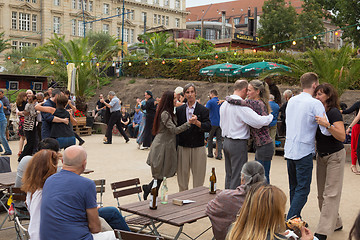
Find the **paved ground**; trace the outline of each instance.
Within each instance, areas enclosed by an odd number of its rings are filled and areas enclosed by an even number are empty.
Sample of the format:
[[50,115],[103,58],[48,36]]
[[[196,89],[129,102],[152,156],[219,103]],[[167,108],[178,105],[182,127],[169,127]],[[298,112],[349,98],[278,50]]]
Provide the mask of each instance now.
[[[104,206],[116,206],[116,202],[113,198],[110,188],[110,183],[135,177],[139,177],[142,183],[148,183],[151,179],[150,168],[146,163],[148,151],[138,150],[135,140],[131,139],[127,145],[121,137],[114,137],[112,145],[102,145],[102,135],[95,135],[84,138],[86,142],[84,145],[88,153],[88,168],[92,169],[96,172],[84,176],[94,179],[105,178],[107,189],[104,196]],[[360,207],[358,200],[360,197],[360,193],[356,187],[359,182],[360,177],[353,174],[350,170],[350,164],[346,162],[345,171],[344,184],[340,210],[344,225],[344,229],[329,236],[328,240],[343,240],[347,239],[348,233],[359,211]],[[286,163],[282,157],[277,156],[272,160],[271,173],[271,183],[279,187],[288,195],[288,185]],[[317,204],[317,196],[316,181],[314,178],[308,202],[303,211],[303,217],[309,224],[311,230],[315,231],[319,216],[319,212]],[[211,172],[211,168],[215,166],[218,181],[217,185],[219,189],[223,189],[225,172],[224,167],[224,160],[208,159],[207,169],[206,186]],[[211,225],[208,219],[204,219],[195,223],[184,226],[186,232],[193,236],[197,235],[203,229]],[[15,240],[16,238],[14,229],[9,230],[0,231],[0,239],[6,239]],[[169,189],[169,193],[174,193],[178,191],[176,176],[168,180]],[[160,232],[165,233],[170,236],[175,236],[176,228],[166,225],[160,229]],[[16,171],[17,165],[17,159],[15,153],[11,158],[11,166],[13,171]],[[18,142],[10,142],[10,146],[16,154],[18,147]],[[129,203],[137,200],[135,197],[124,198],[123,203]],[[212,235],[211,231],[204,235],[199,239],[211,239]],[[254,160],[254,154],[249,154],[249,160]],[[2,213],[0,220],[5,216]],[[181,239],[187,239],[184,235]]]

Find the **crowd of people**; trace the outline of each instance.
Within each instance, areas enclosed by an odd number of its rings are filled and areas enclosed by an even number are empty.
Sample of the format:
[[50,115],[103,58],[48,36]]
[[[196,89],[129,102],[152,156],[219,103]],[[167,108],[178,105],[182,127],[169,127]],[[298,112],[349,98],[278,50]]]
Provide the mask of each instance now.
[[[112,144],[113,129],[115,125],[127,144],[134,137],[142,150],[150,149],[146,162],[151,168],[152,181],[142,186],[145,201],[154,186],[159,190],[164,178],[177,177],[179,191],[189,190],[190,171],[194,188],[204,185],[207,158],[225,159],[225,189],[209,202],[206,211],[211,223],[215,239],[245,240],[252,239],[287,239],[295,234],[285,228],[285,221],[301,215],[302,209],[306,205],[312,180],[313,160],[316,155],[316,170],[317,190],[320,218],[314,234],[306,227],[301,228],[301,239],[325,239],[335,231],[341,230],[343,226],[339,211],[343,181],[346,152],[343,143],[348,133],[352,130],[352,171],[357,174],[356,162],[360,147],[357,127],[360,122],[359,103],[346,110],[340,110],[339,97],[334,87],[327,83],[320,84],[317,74],[310,72],[301,76],[300,81],[302,92],[295,96],[290,89],[283,93],[285,102],[281,105],[281,95],[275,84],[270,81],[251,80],[237,80],[233,87],[235,92],[223,100],[219,99],[216,89],[209,91],[209,100],[204,106],[197,99],[196,85],[190,83],[171,91],[165,91],[160,98],[155,98],[150,90],[145,91],[143,100],[137,98],[133,113],[128,113],[115,92],[109,91],[106,100],[101,93],[95,109],[95,118],[101,117],[107,125],[104,144]],[[115,239],[112,229],[130,230],[119,211],[112,207],[98,208],[96,202],[96,189],[93,181],[80,176],[85,170],[87,155],[83,148],[75,145],[77,137],[81,146],[85,142],[73,132],[75,103],[68,92],[62,92],[58,89],[49,89],[47,100],[42,93],[34,94],[31,90],[18,94],[16,102],[19,123],[20,147],[16,186],[21,187],[27,194],[26,202],[31,216],[29,228],[31,239]],[[284,157],[287,162],[290,207],[285,215],[286,196],[282,190],[270,183],[271,162],[275,151],[276,136],[280,131],[285,135]],[[4,156],[12,154],[7,142],[6,127],[10,104],[0,90],[0,141],[5,149]],[[346,131],[342,115],[357,111],[357,115]],[[349,239],[359,239],[359,217],[350,233]],[[254,161],[248,161],[249,141],[256,152]],[[63,163],[62,169],[57,166],[60,159]],[[278,118],[282,124],[278,130]],[[65,148],[63,155],[58,152]],[[69,192],[68,185],[73,186]],[[38,130],[40,124],[41,137]]]

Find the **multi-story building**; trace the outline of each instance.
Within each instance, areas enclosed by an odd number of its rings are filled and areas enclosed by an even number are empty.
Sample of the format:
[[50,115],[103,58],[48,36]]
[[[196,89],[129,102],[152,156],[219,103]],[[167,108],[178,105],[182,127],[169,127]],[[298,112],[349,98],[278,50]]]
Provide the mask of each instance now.
[[185,9],[185,0],[4,0],[0,0],[0,32],[5,32],[5,38],[10,40],[13,49],[18,49],[27,46],[37,46],[46,43],[55,33],[60,36],[64,35],[66,40],[82,37],[89,31],[101,31],[106,32],[121,39],[122,29],[122,11],[123,1],[125,5],[125,12],[124,33],[123,40],[129,44],[137,42],[137,36],[144,32],[144,27],[147,29],[160,26],[170,29],[185,28],[186,17],[187,13]]

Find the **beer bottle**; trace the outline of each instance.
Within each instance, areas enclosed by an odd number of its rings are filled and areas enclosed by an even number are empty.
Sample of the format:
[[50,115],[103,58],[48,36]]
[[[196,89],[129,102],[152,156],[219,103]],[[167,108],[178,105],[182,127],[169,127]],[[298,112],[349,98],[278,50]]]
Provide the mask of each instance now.
[[153,185],[151,189],[150,196],[150,204],[149,208],[153,210],[156,210],[157,208],[157,198],[158,194],[157,185],[157,181],[158,180],[154,179]]
[[167,204],[168,202],[168,190],[166,178],[165,176],[163,179],[163,184],[160,192],[161,196],[161,203],[163,204]]
[[216,194],[216,179],[215,168],[212,168],[212,175],[210,177],[210,194]]

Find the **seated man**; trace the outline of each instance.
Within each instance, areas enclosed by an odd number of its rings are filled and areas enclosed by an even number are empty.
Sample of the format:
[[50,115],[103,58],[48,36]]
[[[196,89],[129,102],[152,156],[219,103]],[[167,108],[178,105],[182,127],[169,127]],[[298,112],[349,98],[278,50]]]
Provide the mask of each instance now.
[[140,110],[140,105],[138,105],[135,107],[135,111],[132,123],[128,125],[128,130],[131,138],[136,138],[138,134],[139,127],[142,119],[143,114]]
[[65,239],[69,240],[88,239],[116,239],[113,231],[100,232],[101,227],[96,200],[96,189],[94,181],[79,175],[85,170],[87,161],[87,155],[84,149],[79,146],[71,146],[64,151],[63,160],[63,167],[61,171],[49,177],[44,184],[42,195],[40,230],[40,239],[46,239],[59,240]]
[[265,171],[263,166],[259,162],[255,161],[251,161],[244,164],[241,173],[241,185],[234,190],[226,189],[222,191],[217,195],[215,199],[211,200],[207,205],[206,212],[212,224],[213,233],[216,240],[225,240],[228,230],[231,225],[235,220],[239,211],[243,204],[247,193],[251,186],[257,183],[262,184],[266,184]]

